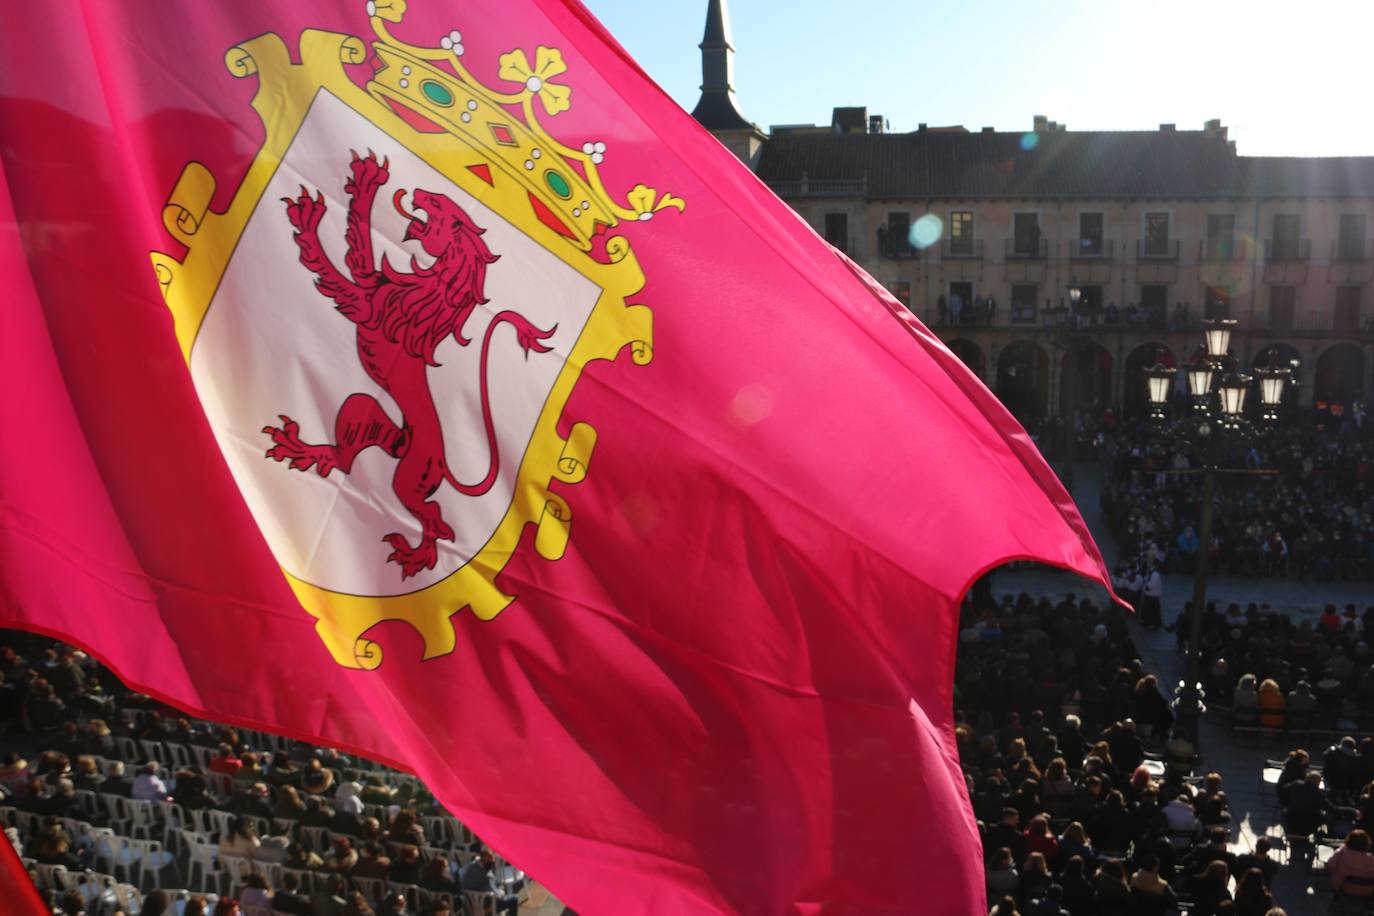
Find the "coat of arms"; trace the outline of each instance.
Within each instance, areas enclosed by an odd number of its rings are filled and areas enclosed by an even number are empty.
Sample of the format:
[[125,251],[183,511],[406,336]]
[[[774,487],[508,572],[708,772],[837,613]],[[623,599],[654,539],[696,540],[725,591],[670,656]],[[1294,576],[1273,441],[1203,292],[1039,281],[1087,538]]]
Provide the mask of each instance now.
[[[598,171],[607,147],[593,138],[571,147],[550,135],[539,120],[570,109],[572,90],[556,79],[568,70],[557,48],[537,47],[533,64],[521,49],[500,55],[498,76],[519,88],[502,92],[481,84],[465,66],[462,33],[452,29],[428,49],[398,41],[389,30],[404,18],[404,0],[366,3],[375,41],[314,29],[301,33],[297,64],[281,36],[266,33],[229,50],[225,63],[233,75],[259,82],[253,105],[265,126],[266,140],[225,212],[210,210],[215,180],[199,162],[187,165],[164,210],[165,226],[188,250],[181,260],[156,252],[152,259],[201,400],[226,460],[279,563],[337,663],[375,669],[382,650],[363,635],[381,620],[405,620],[423,636],[426,659],[454,649],[451,615],[465,608],[491,620],[513,600],[494,581],[530,524],[538,554],[553,561],[562,556],[570,534],[571,509],[549,484],[583,480],[597,436],[588,422],[573,422],[558,433],[565,405],[586,363],[628,352],[640,366],[652,359],[651,311],[626,302],[645,279],[625,237],[608,233],[624,220],[646,220],[665,208],[684,209],[683,201],[638,184],[621,205],[606,191]],[[375,69],[363,87],[351,80],[345,66],[367,63]]]

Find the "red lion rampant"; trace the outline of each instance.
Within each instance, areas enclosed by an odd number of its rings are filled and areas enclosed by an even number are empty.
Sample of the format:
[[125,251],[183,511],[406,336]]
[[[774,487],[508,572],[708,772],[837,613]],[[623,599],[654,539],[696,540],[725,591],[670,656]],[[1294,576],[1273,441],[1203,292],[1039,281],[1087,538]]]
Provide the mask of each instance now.
[[464,347],[471,342],[462,330],[477,306],[487,303],[483,288],[487,266],[497,260],[481,237],[484,233],[461,207],[443,194],[414,190],[411,214],[403,208],[404,188],[393,196],[395,208],[410,221],[404,239],[417,241],[434,262],[422,268],[412,256],[410,273],[394,269],[383,254],[379,267],[373,257],[370,217],[376,192],[389,179],[389,158],[379,162],[370,150],[366,158],[352,152],[351,177],[344,186],[350,198],[347,218],[345,263],[352,280],[333,265],[319,242],[318,227],[327,207],[320,191],[313,198],[303,185],[298,198],[283,198],[303,265],[316,275],[316,289],[335,303],[337,311],[356,325],[357,352],[367,375],[392,397],[403,414],[399,425],[371,395],[354,393],[339,407],[334,424],[335,444],[311,445],[300,440],[298,424],[283,414],[281,427],[264,427],[274,444],[265,455],[303,472],[313,467],[324,478],[337,468],[347,474],[361,451],[376,446],[398,461],[392,484],[396,497],[422,524],[421,541],[413,547],[402,533],[389,533],[382,539],[393,548],[387,559],[400,565],[403,579],[436,565],[438,540],[454,540],[454,532],[431,497],[445,481],[465,495],[478,496],[491,489],[499,473],[498,443],[489,400],[487,371],[489,349],[494,332],[503,324],[510,325],[526,355],[552,349],[544,343],[557,329],[540,330],[515,310],[497,312],[485,331],[480,358],[480,393],[490,464],[484,479],[469,485],[456,480],[446,463],[441,421],[426,374],[435,363],[435,349],[450,334]]

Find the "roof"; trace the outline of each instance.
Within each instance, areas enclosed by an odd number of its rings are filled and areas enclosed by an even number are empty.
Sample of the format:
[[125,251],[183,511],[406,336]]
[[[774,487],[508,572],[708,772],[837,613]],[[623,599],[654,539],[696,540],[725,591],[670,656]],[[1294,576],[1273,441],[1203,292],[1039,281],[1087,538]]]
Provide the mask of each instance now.
[[705,90],[692,112],[692,117],[708,130],[714,131],[744,129],[758,129],[745,118],[739,110],[733,93],[725,91]]
[[849,179],[867,181],[867,197],[880,199],[1073,198],[1149,198],[1176,199],[1263,196],[1374,196],[1374,157],[1327,159],[1273,159],[1237,156],[1224,134],[1213,131],[1149,131],[1071,132],[1062,130],[1027,134],[1012,132],[917,132],[894,134],[836,134],[786,133],[770,137],[762,152],[757,173],[766,182]]

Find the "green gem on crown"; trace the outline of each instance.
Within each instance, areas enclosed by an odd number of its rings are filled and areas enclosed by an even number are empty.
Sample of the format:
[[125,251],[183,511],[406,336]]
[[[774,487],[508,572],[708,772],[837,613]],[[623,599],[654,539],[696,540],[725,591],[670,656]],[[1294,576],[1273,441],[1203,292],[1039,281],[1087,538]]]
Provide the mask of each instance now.
[[545,179],[547,184],[552,191],[560,197],[566,199],[571,196],[571,189],[569,183],[562,175],[555,171],[550,170],[545,172]]
[[454,96],[447,87],[433,80],[426,80],[421,83],[420,88],[422,92],[428,99],[436,104],[447,107],[452,105],[454,101]]

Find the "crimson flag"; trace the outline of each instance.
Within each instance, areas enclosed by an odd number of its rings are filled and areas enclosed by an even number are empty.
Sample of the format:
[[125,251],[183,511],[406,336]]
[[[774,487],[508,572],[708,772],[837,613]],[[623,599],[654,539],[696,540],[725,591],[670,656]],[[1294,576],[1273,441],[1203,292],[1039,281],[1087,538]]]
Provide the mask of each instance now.
[[952,736],[952,671],[959,599],[979,573],[1012,559],[1033,558],[1106,581],[1100,558],[1075,509],[1020,427],[957,359],[882,289],[835,252],[659,90],[575,0],[173,3],[60,0],[12,5],[0,43],[0,275],[5,287],[0,354],[0,621],[76,641],[140,689],[197,714],[342,747],[415,771],[459,819],[580,912],[983,912],[982,859]]

